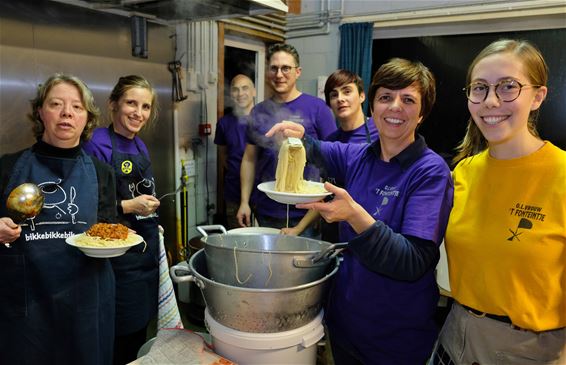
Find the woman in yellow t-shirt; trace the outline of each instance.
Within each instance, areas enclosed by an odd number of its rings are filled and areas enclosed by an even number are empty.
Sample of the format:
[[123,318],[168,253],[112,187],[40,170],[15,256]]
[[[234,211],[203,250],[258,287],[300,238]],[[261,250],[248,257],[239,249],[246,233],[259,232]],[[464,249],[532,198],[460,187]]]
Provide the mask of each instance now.
[[566,152],[539,137],[535,125],[536,112],[546,98],[548,70],[540,51],[527,41],[499,40],[489,45],[477,55],[468,70],[466,92],[471,117],[465,137],[455,161],[460,161],[454,171],[454,206],[450,216],[445,239],[450,272],[450,285],[455,302],[441,332],[434,360],[436,364],[556,364],[565,346],[566,302]]

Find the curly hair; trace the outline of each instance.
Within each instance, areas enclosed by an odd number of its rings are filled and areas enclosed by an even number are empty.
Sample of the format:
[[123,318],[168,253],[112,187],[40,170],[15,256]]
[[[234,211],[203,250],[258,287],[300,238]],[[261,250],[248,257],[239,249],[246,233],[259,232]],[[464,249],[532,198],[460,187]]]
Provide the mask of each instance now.
[[30,101],[32,111],[28,115],[29,120],[33,123],[32,130],[36,139],[40,139],[44,135],[45,127],[38,112],[42,107],[48,94],[54,86],[65,83],[76,87],[79,92],[83,106],[87,112],[87,122],[81,134],[80,139],[84,141],[90,138],[94,129],[99,125],[100,117],[100,112],[98,108],[95,104],[93,94],[83,81],[74,76],[60,73],[56,73],[51,76],[43,83],[38,86],[36,97]]

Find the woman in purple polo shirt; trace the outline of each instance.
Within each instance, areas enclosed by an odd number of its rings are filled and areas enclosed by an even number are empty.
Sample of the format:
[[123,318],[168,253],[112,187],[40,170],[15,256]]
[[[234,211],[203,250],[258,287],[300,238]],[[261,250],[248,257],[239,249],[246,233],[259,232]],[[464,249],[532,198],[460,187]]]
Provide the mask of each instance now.
[[[379,133],[379,140],[371,144],[348,144],[318,141],[306,135],[304,140],[309,161],[333,169],[344,182],[345,190],[326,182],[324,186],[336,196],[332,201],[296,205],[301,208],[315,209],[329,222],[341,221],[340,240],[349,242],[326,307],[326,317],[335,363],[339,364],[424,364],[430,355],[438,333],[434,318],[439,294],[434,275],[434,269],[439,257],[438,247],[442,241],[453,199],[453,186],[448,167],[442,158],[427,147],[423,137],[416,133],[417,128],[429,114],[435,101],[435,79],[431,72],[421,63],[396,58],[381,66],[373,77],[369,92],[369,98],[373,119]],[[285,136],[304,137],[303,126],[288,122],[275,125],[266,135],[281,133]]]

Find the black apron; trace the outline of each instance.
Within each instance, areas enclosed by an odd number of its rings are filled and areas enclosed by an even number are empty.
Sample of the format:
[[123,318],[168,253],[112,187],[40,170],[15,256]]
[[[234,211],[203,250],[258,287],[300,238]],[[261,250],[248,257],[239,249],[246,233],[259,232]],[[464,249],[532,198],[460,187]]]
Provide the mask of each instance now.
[[45,196],[45,205],[38,216],[21,224],[22,232],[18,240],[11,244],[12,248],[0,247],[0,364],[111,364],[114,333],[114,300],[115,280],[109,260],[89,257],[76,248],[65,243],[65,238],[77,233],[82,233],[97,221],[98,201],[98,188],[96,170],[90,157],[82,150],[77,158],[61,158],[44,156],[26,150],[15,163],[14,169],[2,198],[2,210],[10,190],[23,182],[32,182],[40,186]]
[[[157,315],[159,275],[159,244],[158,217],[155,213],[148,217],[138,216],[134,214],[121,214],[119,218],[122,224],[126,225],[142,236],[147,244],[144,252],[144,244],[132,247],[124,255],[111,259],[112,264],[116,278],[116,334],[120,336],[135,332],[147,326],[148,322]],[[109,130],[112,147],[112,165],[116,174],[117,199],[128,200],[143,194],[155,196],[155,186],[149,158],[144,155],[135,138],[134,142],[139,153],[131,154],[119,152],[117,148],[116,137],[111,124]]]

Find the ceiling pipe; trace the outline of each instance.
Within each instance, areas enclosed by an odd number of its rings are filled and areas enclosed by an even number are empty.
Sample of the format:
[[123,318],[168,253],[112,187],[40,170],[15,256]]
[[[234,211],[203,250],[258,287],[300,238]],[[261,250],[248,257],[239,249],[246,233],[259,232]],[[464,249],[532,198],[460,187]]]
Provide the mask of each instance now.
[[290,39],[310,36],[325,35],[330,34],[330,23],[339,23],[342,17],[343,0],[341,0],[340,6],[340,10],[330,10],[330,0],[321,0],[320,12],[316,14],[306,14],[294,16],[287,16],[287,29],[285,35],[286,39]]
[[285,31],[287,27],[282,25],[274,24],[271,22],[266,21],[259,19],[251,17],[245,17],[241,18],[252,23],[254,23],[267,26],[267,27],[277,29],[283,31]]
[[284,32],[282,31],[277,31],[273,29],[264,26],[252,24],[250,22],[246,22],[236,19],[223,19],[222,22],[242,27],[259,31],[269,34],[273,35],[279,38],[284,38],[285,36]]

